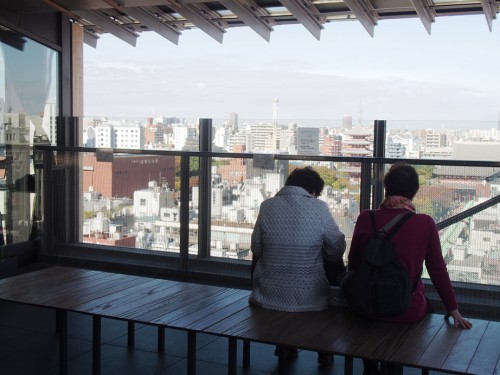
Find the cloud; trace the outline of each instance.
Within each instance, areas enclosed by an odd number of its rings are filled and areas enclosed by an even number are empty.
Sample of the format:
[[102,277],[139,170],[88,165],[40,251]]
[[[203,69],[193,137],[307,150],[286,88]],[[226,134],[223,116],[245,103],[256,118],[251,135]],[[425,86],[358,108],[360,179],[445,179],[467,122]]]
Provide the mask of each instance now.
[[453,84],[431,80],[417,75],[391,77],[368,70],[358,76],[350,73],[303,69],[271,69],[267,66],[246,67],[222,63],[215,65],[210,61],[183,62],[167,60],[144,63],[139,68],[133,68],[133,64],[93,64],[85,67],[85,103],[86,113],[104,115],[108,113],[127,113],[131,116],[144,118],[151,115],[151,107],[160,115],[195,118],[199,117],[222,118],[228,112],[238,112],[241,118],[272,118],[274,97],[279,99],[278,116],[284,119],[309,119],[314,118],[341,119],[344,114],[352,114],[355,118],[361,111],[364,118],[411,120],[434,119],[460,119],[491,120],[492,108],[497,109],[493,116],[497,116],[500,94],[495,91],[484,88],[472,87],[458,81]]

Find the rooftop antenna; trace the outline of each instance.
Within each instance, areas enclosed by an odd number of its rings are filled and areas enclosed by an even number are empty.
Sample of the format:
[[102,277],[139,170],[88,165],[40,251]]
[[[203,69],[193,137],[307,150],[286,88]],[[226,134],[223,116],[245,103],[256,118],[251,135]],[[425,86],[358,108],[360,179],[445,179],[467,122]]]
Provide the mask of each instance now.
[[363,110],[362,103],[360,103],[359,111],[358,116],[358,122],[360,126],[362,126],[363,116]]
[[277,152],[277,120],[278,105],[279,101],[276,97],[274,100],[273,98],[273,125],[272,144],[273,152]]

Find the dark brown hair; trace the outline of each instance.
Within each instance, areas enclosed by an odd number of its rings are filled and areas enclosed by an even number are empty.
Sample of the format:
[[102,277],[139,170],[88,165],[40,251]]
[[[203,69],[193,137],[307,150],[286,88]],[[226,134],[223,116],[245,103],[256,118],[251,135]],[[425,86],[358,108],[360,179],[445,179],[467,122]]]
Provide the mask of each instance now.
[[320,195],[324,187],[324,182],[319,173],[314,170],[309,166],[307,167],[294,169],[290,174],[287,179],[285,185],[288,186],[296,186],[304,188],[308,192],[312,195],[316,196]]
[[399,162],[392,165],[384,178],[385,196],[392,196],[396,195],[405,197],[409,199],[413,199],[419,188],[419,180],[418,175],[414,167],[407,163]]

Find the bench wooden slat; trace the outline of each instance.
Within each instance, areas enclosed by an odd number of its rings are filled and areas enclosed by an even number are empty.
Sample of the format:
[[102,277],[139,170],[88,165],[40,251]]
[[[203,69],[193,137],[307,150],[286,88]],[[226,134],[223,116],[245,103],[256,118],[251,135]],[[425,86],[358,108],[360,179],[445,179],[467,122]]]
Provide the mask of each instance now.
[[350,353],[355,356],[363,357],[369,359],[376,359],[380,361],[388,362],[392,362],[393,353],[406,343],[408,334],[412,329],[412,325],[382,322],[373,322],[369,329],[363,333],[364,340],[354,340],[360,345]]
[[68,309],[73,305],[83,300],[93,300],[98,294],[105,293],[109,294],[114,287],[118,286],[122,289],[126,289],[127,281],[131,279],[123,274],[122,277],[114,277],[111,275],[107,275],[98,279],[94,278],[91,280],[70,282],[66,284],[58,289],[53,291],[50,295],[40,297],[36,302],[46,305],[53,305],[58,306],[63,309]]
[[169,300],[168,306],[161,305],[150,310],[146,313],[140,313],[134,316],[134,319],[152,323],[159,322],[166,325],[171,321],[181,319],[185,314],[186,318],[190,313],[199,309],[204,305],[208,305],[234,293],[232,290],[223,288],[206,288],[199,290],[194,284],[191,286],[197,290],[187,290],[180,294],[174,298]]
[[[257,340],[255,341],[260,341],[258,334],[253,333],[251,329],[262,329],[259,318],[263,316],[261,309],[253,306],[248,306],[248,308],[244,310],[246,314],[242,315],[241,318],[236,321],[231,320],[230,325],[228,319],[222,321],[226,325],[219,325],[219,334],[230,336],[234,336],[238,338],[246,338],[253,335]],[[266,326],[267,334],[271,337],[276,337],[282,333],[279,328],[275,327],[280,324],[287,314],[283,312],[268,310],[264,313],[267,313]]]
[[428,347],[417,362],[419,366],[432,369],[441,369],[452,348],[464,330],[456,328],[450,323],[443,320],[444,322],[438,332],[430,343]]
[[4,298],[13,301],[30,301],[31,304],[42,306],[56,307],[55,304],[60,307],[58,303],[54,303],[54,298],[57,299],[57,296],[69,296],[74,288],[78,288],[82,285],[89,285],[97,280],[101,280],[113,276],[99,273],[90,273],[80,272],[78,273],[71,273],[51,274],[46,278],[33,275],[30,282],[27,277],[19,285],[12,285],[5,287],[0,296],[0,298]]
[[220,293],[200,299],[180,309],[174,314],[164,314],[150,321],[154,324],[163,324],[171,326],[187,327],[198,321],[206,318],[215,314],[222,314],[221,311],[226,305],[234,303],[242,299],[242,295],[235,289],[226,289]]
[[[473,374],[500,374],[500,322],[489,321],[487,327],[469,366],[467,372]],[[473,325],[472,330],[476,329]]]
[[419,360],[428,347],[435,336],[444,324],[444,319],[442,315],[429,314],[429,315],[419,322],[413,325],[412,328],[408,333],[406,342],[395,352],[391,358],[391,361],[397,363],[404,363],[418,367]]
[[[224,306],[218,306],[220,309],[212,313],[206,310],[207,314],[204,318],[194,320],[190,323],[186,324],[186,328],[199,331],[208,331],[210,327],[216,324],[221,322],[231,316],[244,309],[248,307],[248,293],[245,291],[240,291],[238,294],[240,298],[231,303],[227,304]],[[174,326],[178,326],[178,322],[173,321],[172,324]]]
[[339,332],[338,337],[335,338],[330,345],[337,353],[349,353],[354,350],[360,345],[359,340],[360,335],[367,331],[373,323],[369,320],[360,318],[354,315],[344,312],[345,313],[339,316],[339,320],[335,321],[337,327],[343,327]]
[[[460,338],[452,348],[442,367],[446,368],[447,370],[451,370],[462,373],[466,373],[470,363],[479,346],[481,340],[488,326],[488,322],[483,320],[472,319],[470,320],[474,328],[468,330],[462,330]],[[460,328],[454,328],[460,330]],[[450,323],[452,323],[451,319]],[[500,340],[499,345],[500,347]]]
[[215,335],[222,335],[226,336],[231,328],[243,321],[252,315],[252,311],[248,305],[244,308],[239,310],[236,313],[228,315],[228,317],[213,324],[207,327],[204,331]]
[[117,285],[107,289],[112,293],[106,294],[104,291],[102,295],[96,295],[96,298],[90,300],[86,300],[79,304],[75,304],[71,306],[71,310],[95,314],[108,315],[112,314],[113,308],[117,309],[124,306],[135,303],[140,304],[138,301],[146,294],[147,295],[158,293],[165,289],[173,288],[178,284],[172,283],[163,283],[158,280],[145,278],[141,278],[136,285],[126,287],[126,285]]
[[[342,310],[329,309],[317,312],[289,313],[279,323],[276,327],[278,336],[280,330],[284,332],[282,340],[293,343],[293,345],[311,350],[320,351],[329,351],[330,344],[334,339],[334,334],[338,331],[334,328],[338,322],[337,317],[342,314]],[[266,335],[265,329],[260,328],[259,335]],[[262,322],[259,322],[259,325],[266,325]],[[302,322],[307,322],[307,324],[299,324]]]
[[2,283],[3,289],[8,289],[11,287],[16,287],[21,285],[26,284],[26,285],[35,283],[39,280],[43,280],[60,277],[64,275],[67,277],[77,277],[84,274],[87,275],[91,273],[98,274],[101,272],[99,271],[91,271],[83,269],[66,267],[59,267],[55,266],[53,267],[45,268],[31,272],[17,275],[14,277],[12,277],[1,279]]
[[123,319],[130,319],[146,323],[150,322],[159,316],[168,312],[174,314],[183,306],[195,302],[199,299],[201,294],[206,293],[211,295],[215,293],[220,293],[220,290],[208,289],[204,285],[200,285],[184,283],[180,285],[180,290],[175,293],[156,293],[153,295],[144,296],[132,306],[127,306],[119,312],[113,310],[113,314]]
[[94,289],[90,297],[92,298],[83,300],[77,296],[68,300],[68,309],[75,311],[93,312],[98,306],[105,305],[112,300],[120,300],[125,294],[132,295],[140,290],[152,287],[155,283],[151,280],[140,277],[136,277],[134,278],[128,278],[119,283],[114,282],[110,284],[105,285],[105,288],[102,288],[103,284],[98,290]]
[[[329,310],[318,312],[298,312],[290,313],[275,311],[270,311],[252,306],[251,309],[252,313],[248,318],[228,329],[227,333],[243,339],[256,339],[261,342],[284,344],[287,343],[291,346],[306,348],[319,345],[320,341],[327,346],[332,339],[327,335],[321,336],[325,331],[328,321],[332,321],[335,317],[335,313]],[[307,322],[307,324],[297,324],[300,322]]]

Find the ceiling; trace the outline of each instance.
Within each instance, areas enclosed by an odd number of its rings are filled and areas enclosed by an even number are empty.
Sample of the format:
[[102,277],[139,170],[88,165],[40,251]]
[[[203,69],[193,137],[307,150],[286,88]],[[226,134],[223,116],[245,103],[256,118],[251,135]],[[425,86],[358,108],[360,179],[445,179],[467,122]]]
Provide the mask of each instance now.
[[61,11],[69,15],[74,22],[85,28],[85,43],[95,46],[101,34],[110,33],[134,46],[143,31],[154,31],[173,43],[178,44],[180,37],[185,30],[196,28],[200,29],[222,44],[224,35],[231,27],[249,27],[268,42],[276,26],[288,24],[302,24],[306,30],[319,40],[324,25],[331,22],[358,21],[372,37],[379,21],[402,18],[419,18],[426,31],[430,34],[432,25],[441,16],[484,14],[485,24],[491,31],[493,22],[500,9],[500,0],[299,0],[221,0],[215,1],[193,0],[9,0],[9,6],[18,10],[34,12]]

